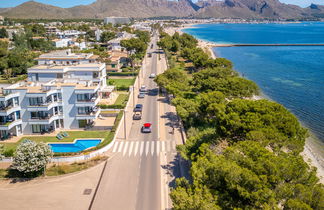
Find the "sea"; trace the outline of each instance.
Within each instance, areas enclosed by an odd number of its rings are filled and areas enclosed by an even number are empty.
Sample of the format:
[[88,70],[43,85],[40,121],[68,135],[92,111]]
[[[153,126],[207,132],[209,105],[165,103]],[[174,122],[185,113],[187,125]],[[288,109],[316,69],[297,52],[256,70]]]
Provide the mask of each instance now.
[[[217,57],[223,57],[231,60],[234,64],[234,68],[245,78],[252,80],[258,84],[262,91],[262,95],[283,105],[298,117],[301,123],[308,128],[312,137],[311,143],[315,149],[319,152],[321,157],[324,158],[324,46],[256,46],[252,47],[219,47],[212,49]],[[219,44],[317,44],[324,44],[324,23],[318,22],[302,22],[300,23],[284,23],[236,24],[208,24],[196,25],[190,28],[182,30],[202,40]]]

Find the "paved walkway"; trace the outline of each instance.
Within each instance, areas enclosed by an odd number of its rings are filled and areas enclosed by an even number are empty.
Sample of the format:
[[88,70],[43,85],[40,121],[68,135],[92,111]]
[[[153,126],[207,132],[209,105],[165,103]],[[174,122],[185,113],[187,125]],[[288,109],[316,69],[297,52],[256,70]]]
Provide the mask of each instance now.
[[[39,178],[31,181],[12,183],[9,181],[0,181],[0,209],[7,210],[60,210],[64,209],[69,210],[87,210],[89,206],[99,178],[105,162],[94,167],[84,171],[59,177],[47,178]],[[84,195],[85,189],[90,189],[91,191],[89,195]]]

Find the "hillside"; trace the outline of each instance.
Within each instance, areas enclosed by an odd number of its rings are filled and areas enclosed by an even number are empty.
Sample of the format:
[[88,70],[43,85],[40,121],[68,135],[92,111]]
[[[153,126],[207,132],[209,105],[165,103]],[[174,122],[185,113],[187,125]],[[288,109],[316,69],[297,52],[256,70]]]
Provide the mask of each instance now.
[[177,0],[173,1],[169,0],[99,0],[89,5],[72,7],[67,9],[39,3],[32,1],[24,3],[16,7],[0,9],[0,15],[13,18],[45,18],[49,19],[54,18],[102,18],[108,16],[126,16],[136,18],[158,17],[162,16],[185,17],[191,17],[240,18],[268,18],[272,19],[285,18],[299,18],[324,17],[324,6],[321,6],[313,4],[309,7],[304,9],[295,5],[291,5],[280,3],[279,0],[225,0],[221,1],[217,0],[201,0],[194,4],[191,0]]
[[70,13],[65,9],[62,8],[44,4],[32,1],[31,1],[20,5],[16,7],[14,7],[2,13],[0,13],[2,16],[13,18],[44,18],[48,19],[53,18],[70,18],[72,17]]

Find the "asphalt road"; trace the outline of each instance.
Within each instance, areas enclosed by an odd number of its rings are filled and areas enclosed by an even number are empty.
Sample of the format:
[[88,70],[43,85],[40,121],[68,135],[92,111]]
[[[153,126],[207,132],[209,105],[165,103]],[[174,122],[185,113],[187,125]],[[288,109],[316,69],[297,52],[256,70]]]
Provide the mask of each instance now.
[[[157,53],[153,53],[151,58],[148,58],[148,62],[144,71],[144,79],[141,79],[141,83],[149,90],[144,99],[139,99],[138,102],[143,104],[143,111],[142,120],[132,122],[131,130],[129,136],[125,139],[120,139],[114,144],[111,152],[112,156],[107,165],[105,170],[93,203],[90,209],[97,210],[106,209],[117,210],[151,210],[166,209],[168,205],[166,200],[168,200],[167,196],[168,192],[166,189],[170,183],[161,182],[163,164],[174,158],[175,150],[175,141],[161,142],[159,138],[159,125],[158,88],[153,79],[149,79],[149,75],[153,73],[157,74],[157,62],[159,62]],[[141,126],[147,122],[152,123],[152,133],[146,134],[141,133]],[[148,50],[152,52],[156,52],[156,38],[153,38],[153,49]],[[132,120],[130,113],[125,120]]]

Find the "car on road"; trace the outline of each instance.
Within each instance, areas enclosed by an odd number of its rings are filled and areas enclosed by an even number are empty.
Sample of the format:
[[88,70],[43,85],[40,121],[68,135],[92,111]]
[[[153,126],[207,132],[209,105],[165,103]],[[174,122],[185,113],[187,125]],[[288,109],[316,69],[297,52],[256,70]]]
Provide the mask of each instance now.
[[152,124],[150,123],[144,123],[142,127],[142,132],[145,133],[151,133],[152,131],[151,126],[152,128]]
[[143,106],[142,104],[136,104],[136,106],[134,108],[134,112],[142,112]]
[[157,74],[153,73],[151,74],[150,74],[149,78],[155,78],[157,76],[155,75]]
[[141,120],[142,116],[141,112],[135,112],[133,116],[133,120]]
[[148,57],[152,57],[152,53],[148,53]]
[[142,85],[140,89],[140,92],[146,92],[146,86],[144,85]]
[[138,98],[145,98],[145,93],[144,92],[140,92],[138,95]]

